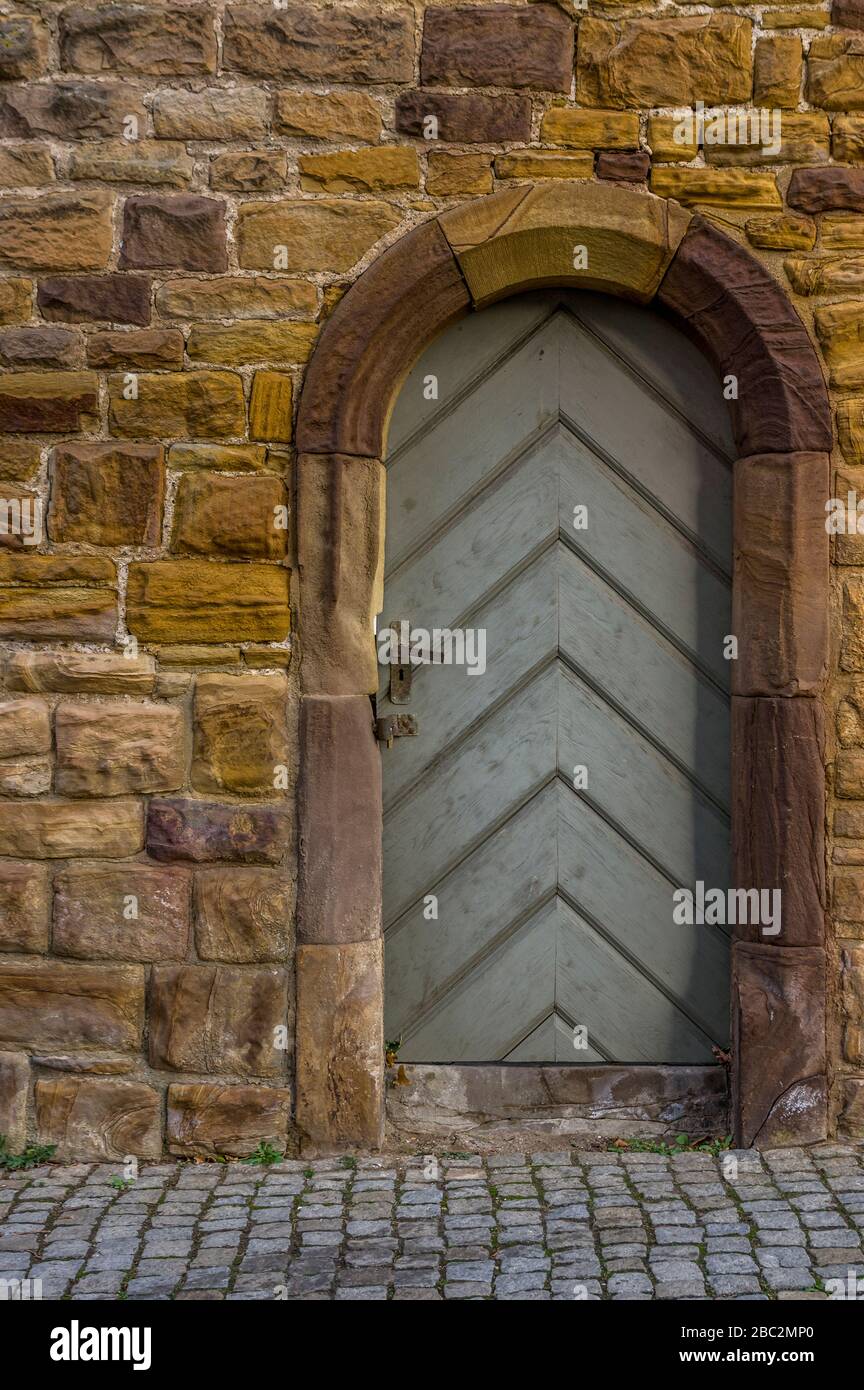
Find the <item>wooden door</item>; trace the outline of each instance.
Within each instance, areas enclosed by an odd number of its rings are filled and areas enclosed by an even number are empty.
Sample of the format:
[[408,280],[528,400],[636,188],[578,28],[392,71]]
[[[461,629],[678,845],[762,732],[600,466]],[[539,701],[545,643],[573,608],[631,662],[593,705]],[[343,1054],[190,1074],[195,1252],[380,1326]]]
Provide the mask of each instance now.
[[678,331],[650,311],[601,296],[553,291],[516,297],[459,322],[432,345],[406,381],[394,412],[389,441],[385,603],[380,628],[402,619],[413,628],[485,631],[486,672],[441,663],[414,667],[408,704],[390,705],[390,669],[382,665],[378,713],[410,712],[420,730],[382,750],[384,781],[385,1032],[408,1061],[705,1062],[714,1043],[728,1043],[729,939],[723,927],[673,924],[673,893],[680,887],[729,885],[729,664],[723,642],[731,627],[731,441],[720,383],[708,364]]

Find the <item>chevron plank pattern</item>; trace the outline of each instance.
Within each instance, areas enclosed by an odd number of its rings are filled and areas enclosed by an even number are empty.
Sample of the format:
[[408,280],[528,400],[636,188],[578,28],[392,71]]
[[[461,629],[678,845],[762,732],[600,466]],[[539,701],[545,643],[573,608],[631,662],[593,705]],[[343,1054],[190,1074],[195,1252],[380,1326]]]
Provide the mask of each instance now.
[[[731,442],[720,388],[708,365],[676,331],[650,312],[597,296],[550,292],[515,298],[463,321],[431,346],[405,383],[394,413],[389,447],[385,622],[406,619],[416,628],[485,628],[488,666],[483,675],[445,664],[415,668],[410,703],[421,733],[383,750],[386,1036],[403,1039],[400,1057],[416,1061],[704,1062],[728,1037],[728,937],[721,927],[674,925],[672,893],[697,881],[725,889],[729,882],[729,696],[723,641],[731,622]],[[383,667],[378,712],[388,713],[388,670]],[[587,1027],[588,1048],[574,1049],[574,1025]],[[579,507],[587,508],[587,526],[573,526]],[[437,918],[428,918],[428,895],[437,898]]]

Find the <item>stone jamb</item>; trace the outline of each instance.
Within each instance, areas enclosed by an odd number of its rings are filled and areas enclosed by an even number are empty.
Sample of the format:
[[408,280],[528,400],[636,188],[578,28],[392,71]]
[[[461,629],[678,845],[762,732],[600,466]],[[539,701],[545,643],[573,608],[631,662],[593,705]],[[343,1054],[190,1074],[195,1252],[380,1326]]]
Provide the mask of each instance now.
[[520,290],[555,285],[601,290],[659,308],[670,316],[738,387],[730,409],[737,446],[733,610],[740,657],[733,667],[732,808],[733,882],[740,887],[781,888],[790,913],[781,936],[734,941],[732,974],[732,1126],[739,1145],[812,1143],[827,1134],[825,846],[825,783],[822,690],[827,673],[828,541],[824,521],[832,431],[826,386],[815,350],[787,295],[750,252],[707,220],[654,195],[599,183],[566,182],[519,187],[468,202],[410,230],[369,268],[340,302],[322,334],[308,370],[297,423],[302,719],[299,811],[301,853],[297,1022],[297,1124],[306,1147],[379,1146],[384,1124],[383,987],[381,935],[380,779],[370,700],[377,683],[371,616],[380,609],[383,559],[382,480],[388,419],[401,382],[427,343],[459,316]]

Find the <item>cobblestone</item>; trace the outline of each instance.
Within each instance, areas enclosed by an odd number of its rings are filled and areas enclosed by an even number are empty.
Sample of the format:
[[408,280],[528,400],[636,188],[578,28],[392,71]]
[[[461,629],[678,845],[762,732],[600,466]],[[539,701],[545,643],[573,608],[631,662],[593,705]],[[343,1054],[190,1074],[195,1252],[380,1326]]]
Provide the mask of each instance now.
[[864,1145],[828,1144],[804,1151],[712,1156],[569,1152],[423,1160],[369,1156],[355,1159],[288,1160],[267,1169],[237,1164],[144,1165],[128,1188],[119,1189],[110,1165],[51,1166],[5,1175],[0,1188],[0,1279],[41,1281],[41,1296],[50,1299],[140,1299],[397,1301],[495,1299],[515,1300],[782,1299],[829,1297],[828,1280],[864,1279]]

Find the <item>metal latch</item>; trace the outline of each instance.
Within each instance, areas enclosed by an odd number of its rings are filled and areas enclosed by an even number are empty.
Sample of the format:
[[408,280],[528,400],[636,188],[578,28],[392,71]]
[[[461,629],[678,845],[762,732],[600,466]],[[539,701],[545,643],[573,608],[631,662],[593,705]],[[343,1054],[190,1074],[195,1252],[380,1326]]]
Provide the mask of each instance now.
[[395,738],[417,736],[418,732],[418,726],[416,716],[406,713],[401,714],[383,716],[376,718],[375,729],[377,740],[386,744],[389,749]]
[[[412,683],[412,668],[405,652],[406,659],[403,663],[398,658],[390,663],[389,698],[391,703],[397,705],[409,703],[410,699]],[[410,632],[410,623],[403,620],[398,620],[390,623],[391,631],[400,635],[400,640],[404,630]],[[397,652],[401,655],[401,641]]]

